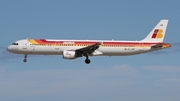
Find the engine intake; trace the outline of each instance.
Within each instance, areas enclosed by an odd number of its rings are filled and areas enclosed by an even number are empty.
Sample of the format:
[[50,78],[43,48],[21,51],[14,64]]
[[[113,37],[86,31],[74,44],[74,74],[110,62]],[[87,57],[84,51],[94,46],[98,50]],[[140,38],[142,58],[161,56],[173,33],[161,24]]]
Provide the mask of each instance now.
[[63,59],[76,59],[77,57],[76,56],[76,52],[74,51],[63,51]]

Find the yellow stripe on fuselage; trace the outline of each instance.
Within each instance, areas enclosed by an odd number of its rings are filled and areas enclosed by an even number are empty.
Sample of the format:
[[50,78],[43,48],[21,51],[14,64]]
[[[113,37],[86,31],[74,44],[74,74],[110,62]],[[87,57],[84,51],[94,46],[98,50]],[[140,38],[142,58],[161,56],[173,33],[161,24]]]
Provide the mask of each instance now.
[[33,39],[28,39],[28,43],[29,42],[32,44],[40,44],[38,43]]

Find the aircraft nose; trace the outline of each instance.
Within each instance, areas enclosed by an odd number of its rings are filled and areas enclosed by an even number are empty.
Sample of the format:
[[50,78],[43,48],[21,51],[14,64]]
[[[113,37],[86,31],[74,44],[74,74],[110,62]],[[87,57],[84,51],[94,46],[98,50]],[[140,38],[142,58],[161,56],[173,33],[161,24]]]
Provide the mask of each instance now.
[[10,52],[12,49],[11,45],[10,47],[9,45],[7,48],[7,52],[8,50]]

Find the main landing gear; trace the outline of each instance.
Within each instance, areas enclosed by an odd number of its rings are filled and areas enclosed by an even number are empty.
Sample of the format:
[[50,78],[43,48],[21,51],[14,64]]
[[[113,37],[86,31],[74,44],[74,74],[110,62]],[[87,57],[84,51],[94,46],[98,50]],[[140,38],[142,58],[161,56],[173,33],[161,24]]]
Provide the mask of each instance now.
[[91,62],[89,58],[87,57],[89,56],[86,56],[85,63],[88,64]]
[[[86,57],[85,62],[86,64],[90,64],[91,61],[90,60],[88,56],[89,55],[84,56]],[[26,63],[27,61],[27,54],[25,54],[24,57],[23,62]]]
[[27,53],[24,57],[23,63],[24,61],[24,63],[27,62]]

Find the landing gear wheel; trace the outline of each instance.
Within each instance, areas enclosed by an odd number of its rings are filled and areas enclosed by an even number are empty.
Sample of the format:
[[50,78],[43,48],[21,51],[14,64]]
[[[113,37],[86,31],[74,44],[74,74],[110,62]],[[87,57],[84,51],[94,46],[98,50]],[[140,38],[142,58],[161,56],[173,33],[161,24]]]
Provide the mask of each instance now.
[[23,63],[27,62],[26,57],[27,59],[27,54],[25,54],[23,62],[25,62]]
[[26,60],[25,58],[23,61],[24,63],[28,61]]
[[85,62],[87,64],[89,64],[91,61],[88,59],[86,59]]

